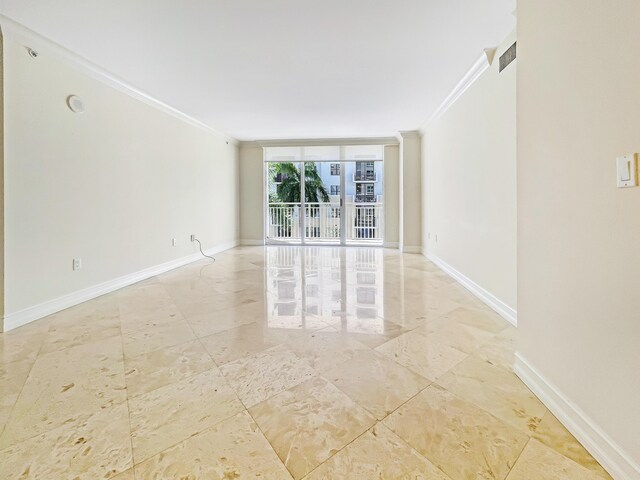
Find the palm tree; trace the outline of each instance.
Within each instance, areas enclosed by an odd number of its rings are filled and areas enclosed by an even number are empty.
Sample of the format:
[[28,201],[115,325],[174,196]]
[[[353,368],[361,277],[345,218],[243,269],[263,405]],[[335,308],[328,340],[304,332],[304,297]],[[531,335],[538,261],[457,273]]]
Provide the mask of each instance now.
[[[278,181],[275,192],[269,193],[269,203],[301,203],[301,172],[294,163],[270,163],[268,173],[272,182]],[[329,195],[318,172],[316,165],[312,162],[304,162],[305,182],[305,202],[310,203],[320,203],[320,201],[327,203],[330,201]],[[277,217],[275,223],[278,227],[278,236],[290,237],[295,218],[294,209],[278,210]],[[320,211],[316,208],[307,211],[307,215],[317,215]]]
[[[300,203],[301,178],[300,171],[294,163],[274,163],[269,165],[269,172],[272,179],[275,179],[279,173],[281,176],[281,181],[277,186],[276,190],[277,198],[280,202],[287,203]],[[330,200],[327,190],[319,174],[315,163],[311,162],[304,162],[305,184],[305,202],[312,203],[329,202]]]

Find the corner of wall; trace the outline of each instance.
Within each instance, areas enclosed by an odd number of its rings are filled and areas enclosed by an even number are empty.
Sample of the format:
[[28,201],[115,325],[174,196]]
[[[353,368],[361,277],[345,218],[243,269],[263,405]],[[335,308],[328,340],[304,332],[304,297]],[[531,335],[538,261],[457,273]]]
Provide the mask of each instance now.
[[401,251],[420,254],[422,241],[422,176],[421,172],[422,138],[420,131],[403,131],[399,132],[401,138],[400,147],[400,240]]

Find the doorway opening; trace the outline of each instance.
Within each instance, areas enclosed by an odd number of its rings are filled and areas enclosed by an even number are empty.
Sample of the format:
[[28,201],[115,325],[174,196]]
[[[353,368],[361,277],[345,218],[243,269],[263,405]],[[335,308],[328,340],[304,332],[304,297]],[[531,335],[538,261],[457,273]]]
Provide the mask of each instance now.
[[380,145],[346,146],[265,147],[265,240],[267,244],[327,245],[382,245],[384,238],[384,172],[383,165],[384,147]]

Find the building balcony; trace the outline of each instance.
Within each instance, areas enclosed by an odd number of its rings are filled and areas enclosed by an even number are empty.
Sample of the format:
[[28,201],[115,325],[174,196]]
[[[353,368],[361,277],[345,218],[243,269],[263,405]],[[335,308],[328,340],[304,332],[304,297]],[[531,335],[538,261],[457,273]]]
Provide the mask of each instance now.
[[376,195],[358,194],[357,193],[354,197],[354,203],[376,203],[377,199]]
[[357,183],[370,182],[377,182],[377,177],[376,172],[358,171],[357,171],[353,173],[353,182]]

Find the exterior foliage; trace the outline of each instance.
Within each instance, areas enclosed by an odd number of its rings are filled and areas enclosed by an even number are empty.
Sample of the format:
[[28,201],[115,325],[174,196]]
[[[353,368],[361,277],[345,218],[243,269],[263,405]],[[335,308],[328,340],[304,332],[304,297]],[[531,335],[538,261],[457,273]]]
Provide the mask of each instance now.
[[[294,163],[273,163],[269,165],[269,173],[272,181],[279,179],[275,192],[270,195],[269,201],[273,203],[299,203],[301,199],[301,173]],[[316,167],[315,163],[311,162],[304,162],[305,184],[305,202],[311,203],[330,202],[329,194]]]

